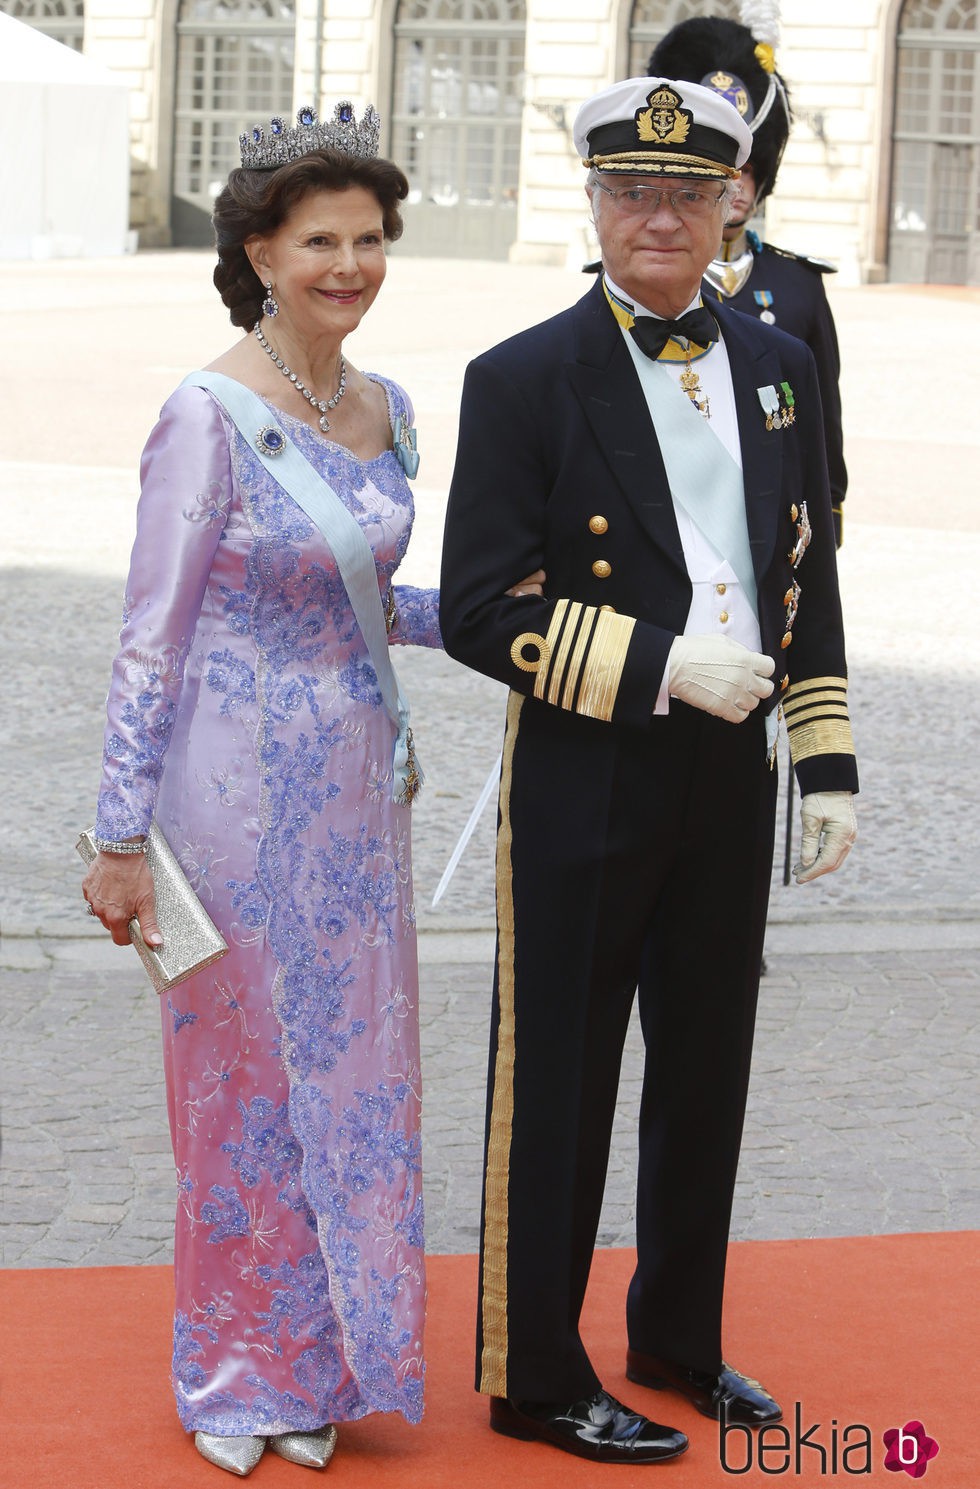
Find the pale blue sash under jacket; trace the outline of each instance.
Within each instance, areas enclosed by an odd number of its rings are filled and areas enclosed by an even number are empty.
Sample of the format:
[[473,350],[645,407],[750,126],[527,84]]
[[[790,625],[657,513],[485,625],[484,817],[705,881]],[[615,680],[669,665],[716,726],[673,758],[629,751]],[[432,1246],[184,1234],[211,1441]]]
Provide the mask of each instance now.
[[[413,773],[420,782],[411,736],[408,705],[401,693],[389,653],[385,616],[379,590],[374,554],[356,518],[275,420],[268,406],[259,396],[237,381],[219,373],[198,371],[188,375],[181,386],[201,386],[214,394],[274,479],[316,524],[334,556],[354,614],[374,666],[385,707],[396,729],[392,799],[401,805],[412,799],[406,790]],[[267,454],[258,443],[259,434],[273,427],[283,436],[283,449]]]
[[[673,500],[680,505],[734,572],[754,612],[758,618],[758,592],[748,535],[743,474],[739,465],[665,367],[645,355],[628,334],[623,338],[633,359],[652,420]],[[765,717],[767,750],[771,760],[778,728],[778,717],[775,709]]]

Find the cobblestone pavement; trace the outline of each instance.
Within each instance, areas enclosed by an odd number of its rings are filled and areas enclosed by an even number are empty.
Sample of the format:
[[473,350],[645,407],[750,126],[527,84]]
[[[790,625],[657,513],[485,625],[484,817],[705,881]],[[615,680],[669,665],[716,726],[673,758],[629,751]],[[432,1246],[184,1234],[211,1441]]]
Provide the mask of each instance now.
[[[974,1080],[976,991],[980,976],[980,862],[972,749],[980,722],[980,666],[969,603],[980,558],[980,510],[974,502],[980,365],[959,366],[956,379],[909,380],[908,346],[980,340],[980,297],[887,287],[834,293],[843,351],[847,446],[852,478],[841,576],[848,625],[853,714],[861,764],[860,841],[843,872],[804,889],[782,886],[776,865],[763,997],[733,1233],[740,1237],[826,1235],[978,1227]],[[97,778],[102,706],[131,532],[135,462],[158,405],[186,369],[212,357],[230,339],[203,254],[149,254],[121,262],[8,266],[7,346],[22,371],[4,411],[27,459],[0,461],[5,500],[0,582],[0,892],[0,1060],[3,1142],[0,1164],[1,1262],[15,1266],[153,1262],[169,1258],[173,1203],[172,1170],[159,1064],[156,1003],[131,952],[118,950],[80,914],[74,835],[89,822]],[[498,750],[503,691],[437,654],[404,651],[398,661],[414,706],[429,784],[415,812],[416,882],[420,910],[428,1227],[433,1251],[471,1251],[476,1244],[491,955],[493,810],[488,808],[445,900],[429,908],[438,875]],[[571,301],[583,286],[565,271],[400,260],[358,341],[354,359],[402,379],[415,397],[424,450],[418,528],[404,578],[433,583],[463,365],[481,347]],[[635,1029],[623,1073],[618,1123],[600,1243],[630,1244],[640,1050]]]
[[[980,985],[976,940],[970,946],[881,952],[805,953],[790,948],[770,955],[759,1018],[753,1081],[735,1207],[734,1238],[831,1236],[980,1227],[975,1120],[976,1006]],[[172,1256],[173,1174],[158,1052],[158,1003],[131,959],[102,942],[42,939],[6,944],[0,1036],[5,1142],[0,1202],[4,1266],[135,1264],[166,1261]],[[456,935],[447,951],[466,960],[443,961],[435,937],[423,941],[422,1001],[427,1230],[432,1252],[469,1252],[477,1247],[489,994],[489,941]],[[634,1026],[623,1071],[620,1106],[598,1243],[627,1246],[633,1242],[634,1124],[642,1075],[641,1044]]]

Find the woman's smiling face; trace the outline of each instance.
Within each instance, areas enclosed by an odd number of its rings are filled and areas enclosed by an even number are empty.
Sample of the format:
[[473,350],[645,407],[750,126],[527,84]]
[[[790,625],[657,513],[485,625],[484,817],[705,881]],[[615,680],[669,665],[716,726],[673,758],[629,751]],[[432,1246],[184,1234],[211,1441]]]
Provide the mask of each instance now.
[[363,187],[352,186],[343,190],[314,190],[301,199],[274,234],[248,240],[246,247],[250,260],[263,283],[271,279],[284,320],[304,336],[330,335],[342,338],[355,329],[377,295],[386,273],[386,262],[382,207],[374,195]]

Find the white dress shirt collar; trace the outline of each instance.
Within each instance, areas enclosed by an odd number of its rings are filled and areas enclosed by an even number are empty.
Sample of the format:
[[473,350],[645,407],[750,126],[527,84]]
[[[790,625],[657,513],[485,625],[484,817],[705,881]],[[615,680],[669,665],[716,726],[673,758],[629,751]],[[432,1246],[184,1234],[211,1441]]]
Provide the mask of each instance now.
[[[663,317],[645,307],[619,287],[606,271],[603,276],[611,293],[619,299],[632,306],[635,316],[647,316],[658,320],[673,319],[679,319],[679,317]],[[702,303],[700,288],[694,298],[681,314],[699,308]]]

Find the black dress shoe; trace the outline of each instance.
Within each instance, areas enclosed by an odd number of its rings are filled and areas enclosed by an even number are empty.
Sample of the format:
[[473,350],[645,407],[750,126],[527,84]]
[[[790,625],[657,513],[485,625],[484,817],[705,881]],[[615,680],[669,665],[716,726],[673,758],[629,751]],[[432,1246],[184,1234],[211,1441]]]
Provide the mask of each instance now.
[[634,1464],[666,1460],[684,1452],[688,1445],[688,1438],[676,1429],[660,1425],[629,1409],[602,1389],[592,1396],[568,1406],[492,1397],[490,1405],[490,1426],[497,1432],[520,1439],[544,1441],[573,1454],[604,1463],[620,1462]]
[[718,1375],[696,1370],[630,1349],[627,1353],[626,1376],[631,1381],[657,1390],[670,1389],[680,1392],[703,1414],[718,1420],[723,1416],[727,1422],[750,1426],[762,1426],[779,1421],[782,1417],[781,1408],[756,1380],[750,1379],[725,1363]]

